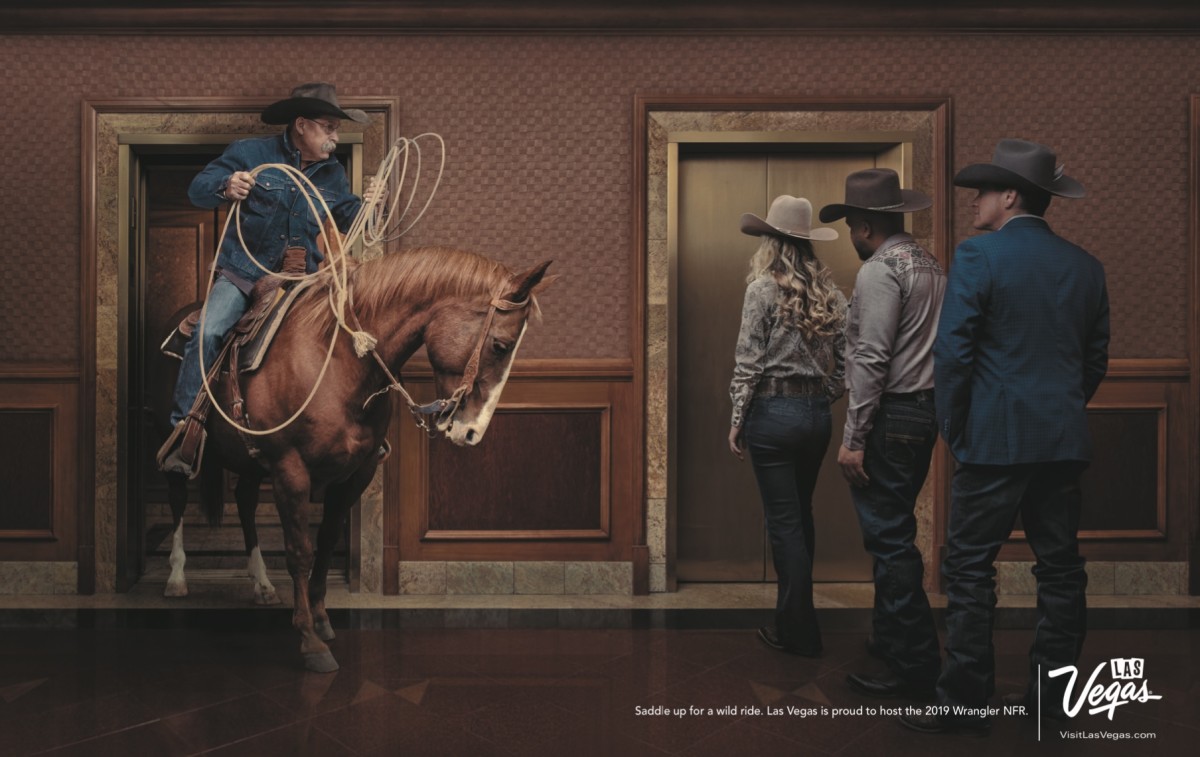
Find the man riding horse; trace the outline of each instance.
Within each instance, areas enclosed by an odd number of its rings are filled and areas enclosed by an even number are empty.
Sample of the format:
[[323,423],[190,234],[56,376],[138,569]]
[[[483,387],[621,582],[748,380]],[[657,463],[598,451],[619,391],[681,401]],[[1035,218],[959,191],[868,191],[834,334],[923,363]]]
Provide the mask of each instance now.
[[[339,667],[327,643],[336,637],[324,605],[330,560],[348,512],[371,481],[388,449],[386,434],[393,415],[392,392],[400,393],[420,427],[457,445],[479,445],[492,419],[531,315],[540,313],[537,297],[557,276],[545,276],[549,259],[520,273],[482,255],[446,247],[415,248],[350,265],[338,254],[343,240],[332,238],[327,270],[290,290],[288,317],[272,322],[272,350],[252,371],[231,367],[225,378],[208,382],[214,416],[206,419],[200,370],[217,364],[225,332],[249,328],[236,322],[250,305],[259,313],[262,290],[280,279],[267,274],[281,267],[285,276],[314,272],[324,257],[316,244],[321,228],[334,223],[354,236],[363,229],[360,208],[382,206],[385,191],[368,189],[365,201],[351,195],[343,168],[332,158],[341,119],[365,120],[365,114],[339,108],[331,84],[305,84],[262,112],[263,121],[289,125],[281,136],[238,141],[194,179],[189,194],[203,208],[238,199],[243,233],[223,239],[199,337],[191,336],[175,394],[174,431],[158,457],[167,477],[174,531],[166,596],[187,596],[182,535],[188,477],[197,471],[201,456],[210,484],[206,504],[212,523],[224,507],[218,479],[223,468],[238,477],[236,496],[257,603],[278,601],[266,575],[253,524],[259,484],[269,476],[283,533],[287,566],[293,585],[293,621],[307,671],[332,672]],[[423,346],[431,368],[436,401],[419,406],[396,378],[405,362]],[[311,502],[323,503],[315,549],[307,521]],[[316,219],[312,202],[330,207],[330,218]],[[383,177],[400,147],[399,141],[378,172]]]
[[[248,309],[253,285],[271,271],[280,270],[288,253],[298,273],[313,272],[324,258],[316,243],[322,226],[310,211],[304,187],[280,171],[265,171],[256,178],[249,172],[263,164],[285,164],[300,170],[321,194],[339,230],[345,233],[364,202],[351,192],[345,170],[333,154],[338,144],[338,131],[344,118],[363,124],[370,120],[364,111],[339,107],[334,85],[320,82],[298,85],[288,98],[273,103],[260,114],[264,123],[288,126],[280,135],[237,140],[195,177],[189,188],[189,199],[200,208],[214,208],[227,201],[240,201],[240,234],[227,233],[218,253],[217,274],[209,291],[203,320],[185,346],[174,395],[170,421],[174,432],[160,464],[163,471],[194,476],[197,460],[193,454],[180,454],[187,424],[200,425],[204,420],[193,411],[202,386],[201,363],[205,371],[212,369],[228,333]],[[374,184],[367,190],[367,202],[387,190]]]

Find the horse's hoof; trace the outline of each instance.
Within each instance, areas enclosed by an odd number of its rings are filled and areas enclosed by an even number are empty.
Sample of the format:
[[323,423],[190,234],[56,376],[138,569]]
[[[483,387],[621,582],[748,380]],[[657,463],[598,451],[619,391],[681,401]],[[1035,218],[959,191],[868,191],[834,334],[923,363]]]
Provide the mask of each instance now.
[[254,603],[257,605],[267,606],[279,604],[281,602],[274,589],[264,591],[256,588],[254,592]]
[[329,621],[317,620],[314,623],[314,630],[316,634],[322,641],[327,642],[335,639],[336,635]]
[[305,667],[309,672],[324,673],[331,673],[338,670],[339,666],[331,652],[327,651],[319,653],[312,653],[304,654]]
[[168,582],[164,591],[164,597],[171,598],[179,598],[188,596],[188,588],[186,582],[181,581],[176,583]]

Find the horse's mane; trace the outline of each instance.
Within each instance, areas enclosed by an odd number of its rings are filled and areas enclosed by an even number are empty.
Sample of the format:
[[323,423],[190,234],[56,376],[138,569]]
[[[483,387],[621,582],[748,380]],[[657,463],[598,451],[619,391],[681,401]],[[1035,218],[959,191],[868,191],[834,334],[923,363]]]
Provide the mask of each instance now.
[[[429,246],[384,255],[358,264],[350,271],[349,284],[355,311],[364,322],[372,321],[378,309],[386,307],[402,295],[406,302],[427,302],[443,297],[499,294],[512,272],[507,267],[476,253],[453,248]],[[330,273],[326,271],[317,282],[299,295],[293,306],[292,315],[302,327],[326,334],[335,322],[329,303],[328,292]]]

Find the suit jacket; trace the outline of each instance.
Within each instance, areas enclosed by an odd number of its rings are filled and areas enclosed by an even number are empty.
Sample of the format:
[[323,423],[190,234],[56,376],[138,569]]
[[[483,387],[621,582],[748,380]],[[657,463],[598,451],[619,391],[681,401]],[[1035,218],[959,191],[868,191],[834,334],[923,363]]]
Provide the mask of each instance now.
[[1000,230],[964,241],[957,247],[950,271],[934,348],[936,408],[940,430],[959,463],[1003,465],[1064,460],[1090,461],[1091,448],[1085,408],[1106,372],[1109,335],[1109,308],[1103,265],[1086,251],[1053,233],[1044,219],[1026,216],[1011,219]]

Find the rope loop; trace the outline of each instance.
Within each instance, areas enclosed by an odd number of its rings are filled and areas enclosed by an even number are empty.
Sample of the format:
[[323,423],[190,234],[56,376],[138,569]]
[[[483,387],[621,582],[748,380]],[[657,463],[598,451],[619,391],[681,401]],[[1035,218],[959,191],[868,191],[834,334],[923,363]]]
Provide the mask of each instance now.
[[[361,328],[351,329],[346,322],[350,264],[346,250],[361,240],[367,248],[375,248],[401,237],[414,227],[429,207],[440,185],[445,165],[445,143],[439,134],[427,132],[410,139],[403,137],[396,140],[378,166],[372,182],[390,187],[397,162],[403,157],[399,176],[395,179],[396,193],[389,208],[382,207],[379,191],[364,201],[344,236],[334,228],[332,241],[324,223],[319,223],[321,239],[325,242],[330,283],[329,304],[337,324],[332,334],[323,364],[311,390],[302,405],[287,419],[273,428],[262,430],[251,429],[236,422],[214,401],[212,405],[226,422],[246,435],[263,436],[278,432],[296,421],[308,407],[323,382],[331,362],[339,330],[345,330],[351,337],[356,355],[361,359],[373,353],[377,361],[384,365],[375,350],[377,339]],[[435,139],[440,148],[441,160],[433,188],[417,216],[402,229],[389,235],[389,229],[399,226],[407,216],[416,196],[421,174],[421,152],[418,139]],[[292,178],[301,189],[311,216],[318,219],[331,218],[331,211],[319,190],[301,170],[286,164],[273,163],[259,165],[249,172],[255,178],[265,170],[277,170]],[[216,247],[221,248],[232,224],[239,243],[247,256],[264,274],[288,281],[299,281],[318,276],[323,272],[290,275],[268,269],[250,251],[242,234],[240,211],[242,200],[237,200],[228,214]],[[410,153],[416,154],[414,179],[408,193],[401,193],[406,181]],[[201,349],[199,357],[203,389],[213,398]],[[202,307],[198,333],[194,337],[203,341],[208,302],[207,297]],[[209,275],[209,291],[216,278],[218,256],[214,256]],[[397,217],[397,210],[403,194],[407,194],[407,202]]]

